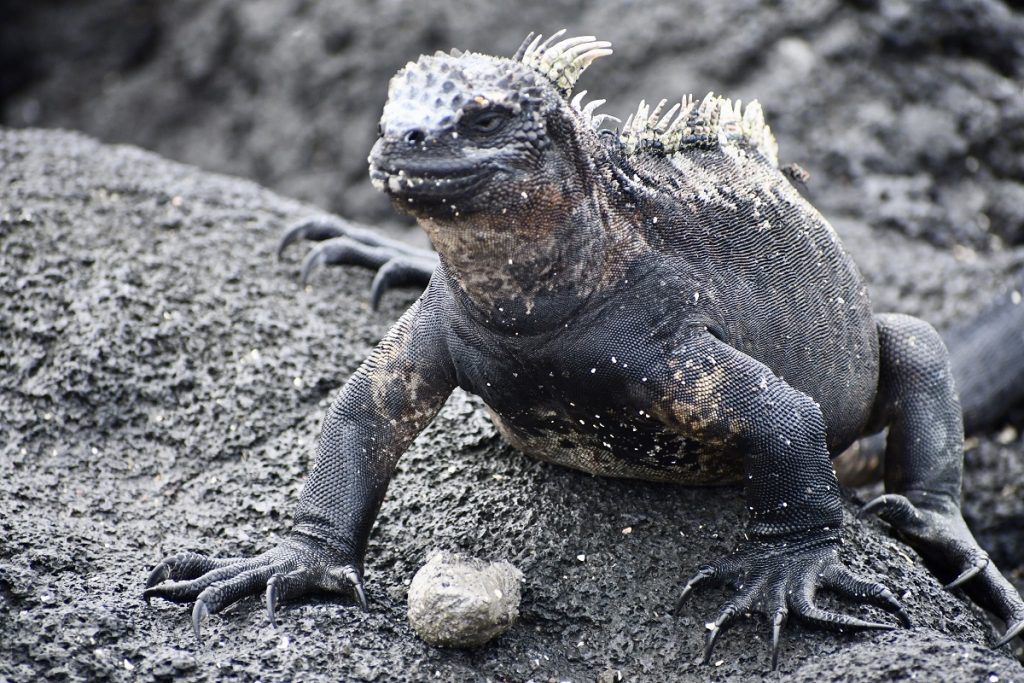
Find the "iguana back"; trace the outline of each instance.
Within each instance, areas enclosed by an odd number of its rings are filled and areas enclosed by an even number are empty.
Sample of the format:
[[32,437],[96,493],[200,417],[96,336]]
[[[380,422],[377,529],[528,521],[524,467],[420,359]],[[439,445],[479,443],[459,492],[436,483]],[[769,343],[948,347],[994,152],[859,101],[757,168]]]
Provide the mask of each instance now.
[[[698,103],[688,96],[662,116],[664,101],[651,112],[643,102],[618,134],[604,136],[621,181],[637,199],[637,217],[631,223],[645,241],[669,264],[696,281],[686,296],[710,298],[703,311],[712,312],[711,329],[731,345],[760,360],[795,387],[815,398],[824,409],[832,452],[847,447],[862,429],[866,406],[877,384],[877,337],[866,286],[831,226],[778,169],[775,141],[756,100],[743,109],[740,104],[710,94]],[[850,378],[840,387],[833,380],[837,377]]]

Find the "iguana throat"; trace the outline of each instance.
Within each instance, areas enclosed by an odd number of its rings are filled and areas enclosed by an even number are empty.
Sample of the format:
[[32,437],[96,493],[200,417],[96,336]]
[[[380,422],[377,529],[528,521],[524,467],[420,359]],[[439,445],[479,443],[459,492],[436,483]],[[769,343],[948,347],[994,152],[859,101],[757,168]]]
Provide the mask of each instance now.
[[485,322],[507,330],[528,331],[555,325],[616,276],[609,271],[608,255],[616,250],[617,236],[608,226],[609,204],[597,187],[595,166],[603,156],[600,143],[590,127],[578,125],[582,114],[549,79],[528,63],[461,53],[434,55],[409,64],[392,81],[380,128],[381,135],[370,154],[370,174],[375,186],[390,195],[397,209],[415,216],[439,253],[450,283],[460,289]]

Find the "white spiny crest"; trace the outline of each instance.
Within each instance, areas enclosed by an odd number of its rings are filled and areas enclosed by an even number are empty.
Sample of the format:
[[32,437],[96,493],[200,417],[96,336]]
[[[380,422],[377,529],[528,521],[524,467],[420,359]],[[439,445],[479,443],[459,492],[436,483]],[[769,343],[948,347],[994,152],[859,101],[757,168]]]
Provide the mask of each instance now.
[[742,103],[708,93],[698,104],[689,94],[662,115],[666,101],[662,100],[652,111],[642,100],[636,112],[629,117],[620,134],[620,139],[628,154],[647,145],[657,147],[664,155],[671,155],[692,147],[742,145],[758,151],[773,164],[777,166],[777,144],[769,128],[765,123],[762,110],[757,100],[750,102],[744,111]]
[[593,112],[607,101],[604,99],[599,99],[597,100],[593,100],[583,107],[582,112],[589,118],[593,119]]
[[592,117],[591,121],[593,130],[598,131],[606,121],[621,123],[621,119],[612,115],[600,114]]
[[594,116],[595,110],[607,101],[603,99],[593,100],[584,105],[583,101],[588,91],[584,90],[576,94],[572,99],[570,103],[571,107],[579,112],[587,125],[596,131],[604,121],[611,119],[618,120],[614,117],[605,115]]
[[693,117],[695,105],[692,95],[686,95],[680,100],[678,112],[674,118],[666,124],[659,138],[665,150],[671,152],[679,149],[684,136],[688,128],[687,124]]
[[661,142],[661,138],[666,131],[672,118],[680,107],[680,104],[676,104],[663,114],[667,100],[663,99],[652,110],[643,99],[638,106],[637,111],[629,117],[623,127],[620,138],[630,154],[645,143]]
[[534,37],[530,34],[516,53],[514,59],[534,68],[546,77],[566,98],[570,94],[577,80],[587,67],[597,58],[612,54],[611,43],[607,41],[599,41],[593,36],[585,36],[570,38],[555,42],[565,34],[566,30],[562,29],[543,41],[541,34]]
[[744,111],[740,125],[743,136],[751,145],[759,150],[777,165],[778,147],[777,142],[769,127],[765,122],[762,109],[759,103],[755,100],[749,103]]

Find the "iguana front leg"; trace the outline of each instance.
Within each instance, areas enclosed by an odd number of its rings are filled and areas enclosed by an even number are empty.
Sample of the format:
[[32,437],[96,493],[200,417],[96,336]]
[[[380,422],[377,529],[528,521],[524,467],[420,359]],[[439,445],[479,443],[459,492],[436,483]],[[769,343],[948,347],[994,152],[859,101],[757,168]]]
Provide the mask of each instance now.
[[143,597],[160,597],[176,602],[194,602],[193,623],[198,638],[202,618],[248,595],[266,590],[268,615],[273,624],[277,602],[316,590],[339,592],[352,587],[362,607],[367,608],[362,583],[363,561],[368,537],[399,457],[419,432],[432,420],[455,385],[454,373],[443,337],[443,326],[433,315],[436,303],[430,290],[399,320],[341,390],[324,421],[320,437],[316,464],[304,487],[291,533],[278,546],[252,558],[212,558],[193,553],[180,553],[164,559],[150,575]]
[[322,265],[357,266],[377,270],[371,286],[371,305],[376,310],[383,295],[389,289],[399,287],[425,287],[439,262],[437,254],[429,250],[416,248],[402,242],[384,237],[373,230],[330,215],[324,215],[299,220],[287,229],[279,244],[278,253],[279,259],[290,244],[303,240],[319,242],[304,258],[300,273],[301,284],[305,286],[314,270]]
[[841,542],[842,508],[839,488],[827,448],[825,423],[818,403],[777,377],[767,366],[705,333],[686,341],[671,358],[669,372],[658,381],[663,395],[655,408],[668,426],[714,450],[744,458],[746,500],[750,515],[744,540],[732,554],[703,566],[683,589],[682,601],[701,584],[733,583],[739,588],[709,625],[703,660],[709,660],[717,636],[741,614],[761,610],[772,624],[772,666],[776,666],[781,629],[789,615],[834,630],[886,629],[894,626],[829,612],[815,605],[815,593],[823,586],[855,601],[872,603],[896,614],[905,625],[910,622],[892,593],[884,585],[855,576],[839,559],[838,550]]

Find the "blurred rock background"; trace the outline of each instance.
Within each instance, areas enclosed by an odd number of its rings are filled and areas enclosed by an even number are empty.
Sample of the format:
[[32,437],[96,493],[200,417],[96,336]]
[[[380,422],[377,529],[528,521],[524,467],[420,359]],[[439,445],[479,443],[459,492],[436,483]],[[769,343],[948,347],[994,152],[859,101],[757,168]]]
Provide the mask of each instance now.
[[510,55],[529,31],[591,33],[612,41],[616,54],[592,67],[579,86],[610,101],[603,110],[624,118],[637,102],[711,90],[747,100],[759,98],[780,141],[783,160],[797,162],[811,173],[810,195],[827,216],[847,216],[938,243],[985,251],[1024,242],[1024,21],[1019,0],[743,0],[725,3],[690,0],[552,0],[541,3],[497,3],[481,0],[381,1],[235,0],[82,0],[8,2],[0,28],[0,123],[11,126],[68,127],[114,142],[128,142],[207,169],[237,174],[348,217],[374,223],[399,221],[367,181],[366,161],[391,74],[421,53],[453,47]]
[[[625,118],[638,101],[714,92],[761,102],[780,142],[781,158],[811,172],[805,194],[833,221],[863,270],[878,308],[921,315],[941,328],[971,315],[1024,271],[1024,3],[1019,0],[737,0],[733,2],[550,0],[540,3],[266,0],[0,0],[0,127],[68,127],[113,143],[131,143],[206,169],[247,177],[286,195],[425,243],[369,184],[365,164],[392,73],[421,53],[454,47],[510,55],[529,31],[591,33],[613,42],[616,54],[595,64],[578,86],[609,100],[602,111]],[[229,647],[195,658],[185,618],[169,608],[143,613],[134,592],[162,540],[215,538],[214,548],[248,552],[265,547],[264,500],[273,499],[271,527],[285,529],[324,402],[400,309],[400,297],[376,317],[362,307],[360,275],[318,275],[318,292],[285,291],[295,264],[272,265],[273,232],[304,209],[244,186],[71,137],[9,135],[0,149],[0,178],[11,192],[0,206],[0,283],[11,307],[0,319],[0,390],[0,471],[0,620],[28,655],[8,658],[51,678],[113,675],[92,639],[130,664],[155,679],[232,663]],[[347,678],[375,678],[391,662],[420,662],[410,677],[435,666],[468,673],[596,671],[595,662],[635,661],[634,644],[557,655],[558,666],[509,667],[584,632],[617,639],[623,622],[642,636],[636,651],[659,660],[645,671],[674,670],[697,646],[698,635],[662,618],[642,622],[629,604],[653,572],[666,593],[697,558],[676,537],[676,522],[657,518],[658,539],[629,550],[630,581],[608,566],[575,597],[551,557],[573,544],[558,524],[509,523],[523,496],[543,487],[541,499],[604,516],[568,527],[612,529],[619,520],[598,502],[625,494],[653,519],[678,496],[631,483],[602,482],[523,461],[495,445],[495,462],[515,470],[516,482],[480,485],[477,453],[451,455],[460,470],[453,480],[487,504],[452,489],[432,498],[416,487],[385,509],[371,564],[384,614],[371,616],[353,649],[344,630],[322,635],[353,615],[332,602],[292,605],[308,650],[288,650],[250,603],[225,617],[219,631],[235,648],[252,648],[235,671],[256,678],[280,657],[285,678],[337,658],[338,641],[353,661],[336,664]],[[432,543],[460,551],[494,508],[491,497],[507,504],[482,548],[517,548],[525,559],[524,627],[481,655],[449,656],[418,646],[404,625],[404,585]],[[1020,416],[968,441],[964,512],[979,538],[1017,587],[1024,587],[1024,444]],[[218,392],[250,391],[260,419],[245,405],[235,417],[255,423],[226,438],[205,394],[172,402],[160,379],[190,358],[173,344],[211,344],[203,362],[220,371],[222,354],[247,353],[252,338],[288,345],[289,334],[316,391],[291,387],[278,357],[245,385],[210,374]],[[855,680],[836,660],[870,672],[883,641],[890,657],[878,669],[892,673],[906,646],[941,670],[932,642],[918,632],[860,643],[857,656],[833,648],[833,636],[800,630],[793,637],[794,667],[829,649],[820,670],[802,670],[806,680]],[[175,286],[189,290],[178,300],[217,321],[212,333],[172,335],[165,355],[150,358],[133,340]],[[182,411],[177,431],[136,424],[134,391]],[[718,516],[706,493],[685,492],[677,508],[693,527]],[[737,636],[725,652],[750,661],[719,676],[760,667],[763,653]],[[413,457],[409,479],[436,480],[452,468]],[[959,639],[965,616],[936,607],[932,622]],[[232,497],[205,483],[210,458],[221,459]],[[93,336],[77,338],[52,321],[70,309]],[[239,245],[218,226],[259,225],[252,245]],[[35,404],[66,412],[56,432],[37,418]],[[99,459],[64,448],[78,440],[115,454]],[[197,200],[195,215],[179,216],[167,196]],[[200,268],[185,268],[205,250],[225,261]],[[594,551],[616,562],[619,545],[605,538]],[[110,299],[103,277],[130,291],[123,301]],[[252,476],[253,468],[286,468],[269,483]],[[136,482],[117,468],[130,460],[147,473]],[[261,322],[265,309],[289,321],[278,328]],[[147,497],[153,471],[155,485],[171,503]],[[144,310],[122,326],[125,305]],[[164,281],[153,281],[152,269],[175,271]],[[251,311],[254,323],[239,322],[236,309]],[[117,499],[100,509],[89,496]],[[739,630],[748,638],[760,628],[756,622]],[[392,628],[403,640],[392,653]],[[60,632],[60,647],[44,644]]]

